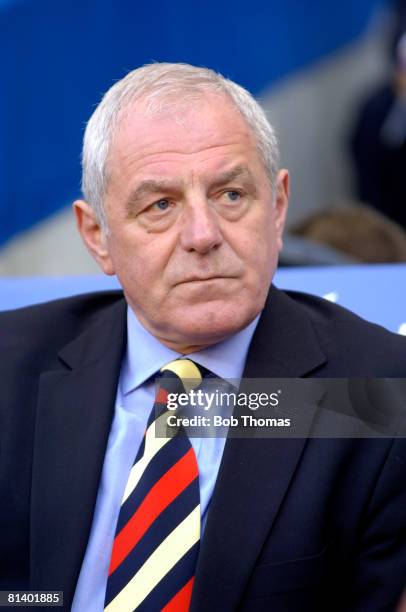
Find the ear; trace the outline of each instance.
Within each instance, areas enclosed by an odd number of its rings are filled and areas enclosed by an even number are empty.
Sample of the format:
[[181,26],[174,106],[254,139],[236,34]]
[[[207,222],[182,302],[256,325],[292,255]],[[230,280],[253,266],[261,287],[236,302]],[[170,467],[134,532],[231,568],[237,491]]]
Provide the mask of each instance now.
[[77,226],[83,240],[88,250],[106,275],[112,275],[115,273],[113,263],[111,260],[106,236],[100,224],[92,207],[86,202],[82,200],[78,200],[73,203],[73,207],[76,219]]
[[278,172],[275,191],[275,200],[274,204],[275,208],[275,224],[277,239],[278,250],[281,251],[283,244],[282,237],[285,224],[288,207],[289,195],[290,195],[289,174],[286,169],[283,169]]

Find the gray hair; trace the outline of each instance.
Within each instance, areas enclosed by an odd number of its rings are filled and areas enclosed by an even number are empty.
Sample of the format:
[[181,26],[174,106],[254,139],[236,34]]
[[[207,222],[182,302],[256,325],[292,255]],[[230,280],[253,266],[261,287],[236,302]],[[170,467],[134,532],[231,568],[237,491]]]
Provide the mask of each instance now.
[[134,70],[112,86],[104,96],[89,120],[85,131],[82,158],[82,191],[87,202],[92,206],[103,229],[107,231],[107,223],[104,205],[104,199],[108,182],[108,159],[116,128],[125,111],[135,102],[142,99],[148,104],[148,110],[154,112],[161,110],[163,104],[172,101],[185,101],[194,99],[207,92],[227,95],[250,127],[256,140],[258,150],[263,162],[272,188],[275,187],[279,161],[278,142],[274,131],[261,107],[249,92],[239,85],[210,69],[197,67],[180,63],[154,63]]

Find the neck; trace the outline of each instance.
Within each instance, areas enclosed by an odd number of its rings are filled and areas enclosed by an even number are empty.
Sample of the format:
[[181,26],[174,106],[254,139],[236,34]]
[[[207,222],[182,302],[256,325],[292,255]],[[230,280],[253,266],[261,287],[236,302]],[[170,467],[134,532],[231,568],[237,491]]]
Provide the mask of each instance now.
[[197,352],[211,346],[211,344],[199,344],[185,345],[181,343],[174,343],[170,342],[158,337],[157,339],[163,344],[172,350],[185,355]]
[[203,350],[224,340],[232,334],[226,333],[208,336],[200,338],[196,336],[189,338],[185,335],[183,338],[180,333],[179,336],[166,334],[164,329],[157,329],[151,326],[142,313],[138,312],[130,305],[130,307],[141,325],[163,345],[176,352],[186,355]]

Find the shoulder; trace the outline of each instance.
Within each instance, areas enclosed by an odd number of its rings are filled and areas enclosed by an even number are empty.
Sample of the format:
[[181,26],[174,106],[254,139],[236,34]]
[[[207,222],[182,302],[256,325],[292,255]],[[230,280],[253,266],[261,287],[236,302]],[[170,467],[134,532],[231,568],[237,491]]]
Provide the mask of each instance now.
[[108,291],[85,294],[34,305],[14,310],[0,312],[0,346],[2,350],[2,354],[6,359],[16,351],[31,355],[35,353],[44,354],[48,347],[53,353],[87,329],[89,325],[100,317],[119,302],[124,302],[122,291]]
[[345,308],[313,295],[292,291],[284,291],[284,296],[298,309],[303,313],[310,322],[316,335],[321,348],[337,372],[336,376],[363,376],[406,377],[406,337],[393,333],[381,326],[367,321]]

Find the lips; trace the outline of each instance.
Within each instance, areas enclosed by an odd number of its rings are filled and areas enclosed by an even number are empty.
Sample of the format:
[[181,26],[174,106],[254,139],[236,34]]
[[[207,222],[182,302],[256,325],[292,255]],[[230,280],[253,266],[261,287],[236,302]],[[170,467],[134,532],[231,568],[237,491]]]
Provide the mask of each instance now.
[[212,275],[208,276],[195,276],[184,279],[176,283],[176,285],[187,283],[196,282],[201,282],[213,280],[227,279],[236,278],[229,275],[225,276],[226,275]]

